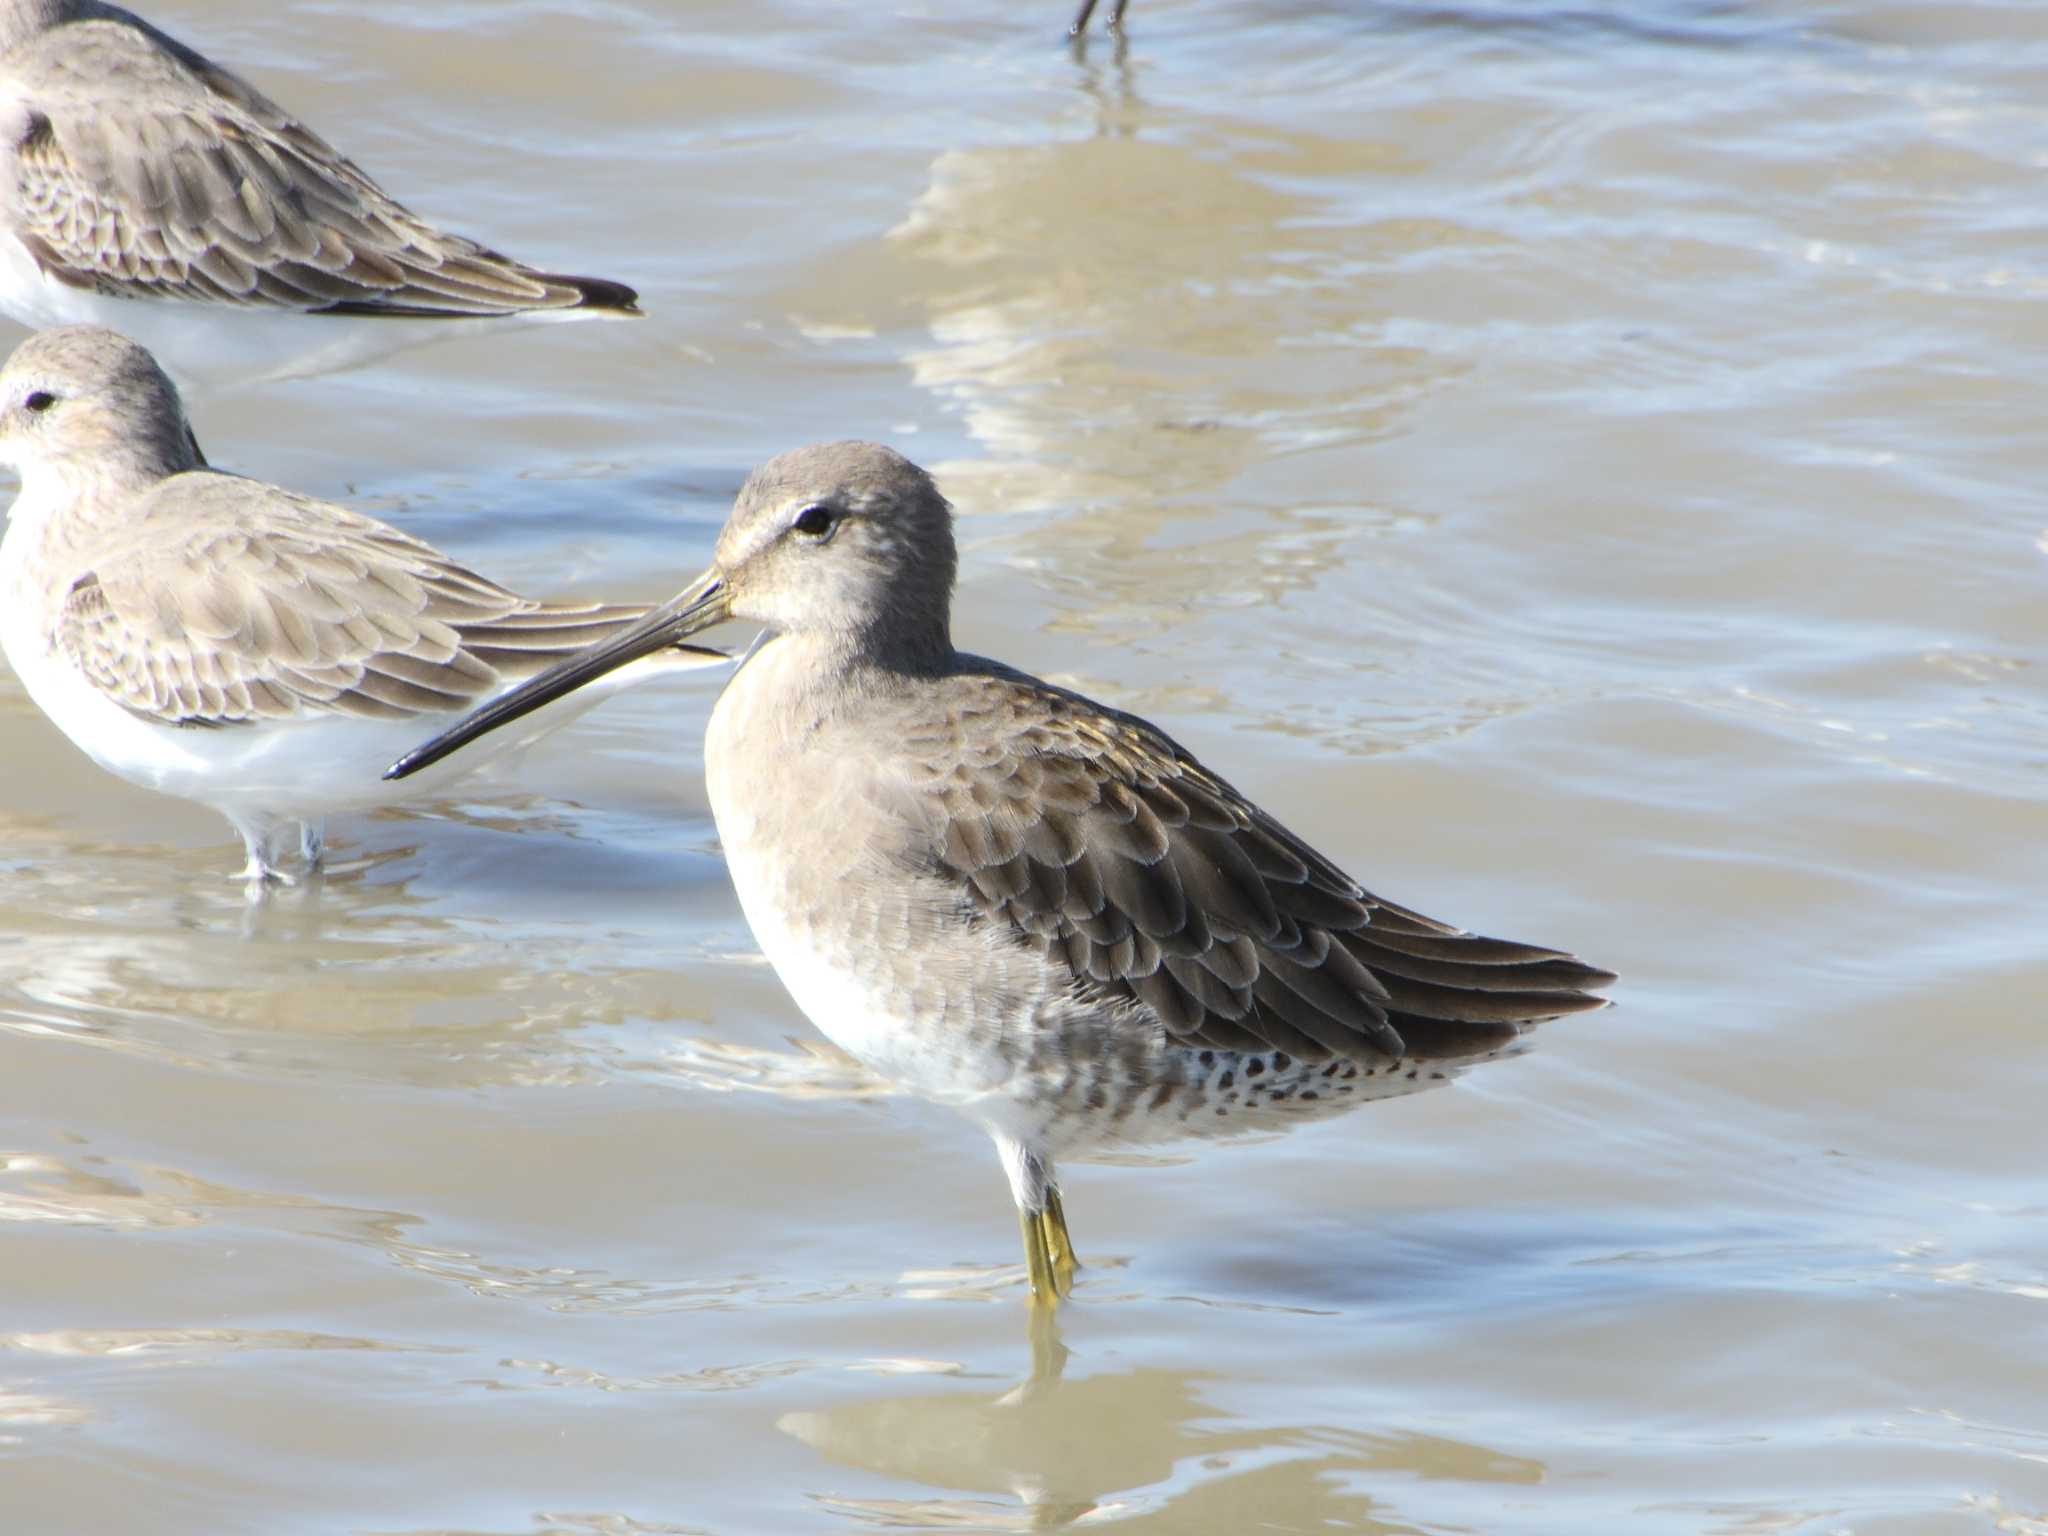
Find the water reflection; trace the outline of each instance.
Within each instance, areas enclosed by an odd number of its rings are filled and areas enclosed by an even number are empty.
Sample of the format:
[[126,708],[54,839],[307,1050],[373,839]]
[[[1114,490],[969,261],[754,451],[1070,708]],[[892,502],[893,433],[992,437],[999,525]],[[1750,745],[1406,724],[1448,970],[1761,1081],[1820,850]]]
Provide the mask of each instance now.
[[1077,501],[1129,498],[1139,521],[1123,531],[1143,539],[1147,506],[1210,493],[1271,456],[1373,440],[1393,430],[1417,395],[1445,375],[1446,362],[1380,338],[1386,316],[1358,280],[1370,266],[1465,242],[1464,231],[1391,218],[1378,222],[1363,251],[1357,229],[1332,230],[1329,207],[1265,169],[1302,158],[1344,175],[1383,181],[1405,169],[1396,148],[1286,134],[1244,158],[1216,158],[1196,143],[1142,137],[1143,105],[1122,92],[1101,107],[1106,127],[1097,136],[1063,143],[946,151],[932,162],[929,184],[889,238],[896,287],[918,296],[931,340],[905,355],[915,383],[958,409],[988,460],[933,467],[950,486],[970,472],[985,496],[1011,506],[1070,506]]
[[1089,50],[1086,37],[1074,38],[1075,83],[1094,108],[1094,130],[1097,136],[1128,136],[1135,133],[1147,106],[1137,90],[1138,70],[1133,67],[1126,34],[1120,30],[1113,35],[1114,46],[1104,54]]
[[1071,1370],[1075,1358],[1051,1319],[1041,1314],[1032,1328],[1032,1373],[1016,1386],[930,1393],[903,1392],[782,1415],[778,1426],[835,1465],[930,1489],[930,1496],[880,1497],[817,1491],[818,1503],[864,1525],[1035,1531],[1137,1518],[1179,1530],[1256,1530],[1283,1509],[1289,1528],[1403,1532],[1413,1529],[1386,1501],[1360,1486],[1366,1475],[1383,1487],[1392,1475],[1501,1484],[1536,1484],[1545,1476],[1543,1463],[1462,1441],[1407,1432],[1307,1424],[1254,1423],[1208,1400],[1207,1391],[1224,1378],[1193,1370],[1147,1367],[1101,1372]]
[[[1275,125],[1227,146],[1226,123],[1149,105],[1131,67],[1083,65],[1074,95],[1082,136],[947,149],[929,161],[926,184],[879,247],[832,255],[801,271],[786,301],[810,341],[866,353],[886,334],[896,361],[977,443],[973,458],[927,461],[965,513],[1030,511],[1060,518],[1057,529],[1032,528],[1030,557],[1039,581],[1083,581],[1097,637],[1109,643],[1180,628],[1207,602],[1267,605],[1342,562],[1350,543],[1411,525],[1420,514],[1312,472],[1318,456],[1383,441],[1405,430],[1422,401],[1466,376],[1474,364],[1439,346],[1411,344],[1396,297],[1375,277],[1479,257],[1502,242],[1499,234],[1457,218],[1415,216],[1403,202],[1423,166],[1394,139]],[[1156,546],[1169,537],[1175,558],[1160,562]]]
[[[0,1182],[1,1346],[0,1504],[18,1530],[289,1531],[608,1534],[1131,1525],[1157,1531],[2028,1530],[2043,1523],[2043,1257],[2039,893],[2048,887],[2038,356],[2048,337],[2034,192],[2044,48],[2027,6],[1447,3],[1442,0],[1136,0],[1129,56],[1096,35],[1078,63],[1045,26],[922,0],[913,32],[867,26],[853,6],[705,6],[684,29],[637,8],[367,7],[342,72],[303,52],[332,14],[222,0],[322,122],[377,94],[388,174],[540,250],[575,201],[633,212],[612,239],[660,301],[642,326],[436,347],[391,368],[242,396],[211,414],[246,469],[356,501],[524,581],[644,594],[693,563],[746,467],[828,432],[887,437],[943,470],[962,507],[972,641],[1157,718],[1395,894],[1473,921],[1601,940],[1634,981],[1626,1007],[1547,1035],[1535,1057],[1428,1097],[1175,1172],[1075,1173],[1070,1206],[1088,1265],[1056,1370],[1028,1370],[1015,1231],[979,1137],[828,1058],[754,950],[714,849],[696,758],[705,700],[622,696],[539,754],[482,813],[336,825],[362,875],[271,905],[246,941],[212,815],[95,773],[0,675]],[[480,94],[432,35],[465,26],[511,93]]]

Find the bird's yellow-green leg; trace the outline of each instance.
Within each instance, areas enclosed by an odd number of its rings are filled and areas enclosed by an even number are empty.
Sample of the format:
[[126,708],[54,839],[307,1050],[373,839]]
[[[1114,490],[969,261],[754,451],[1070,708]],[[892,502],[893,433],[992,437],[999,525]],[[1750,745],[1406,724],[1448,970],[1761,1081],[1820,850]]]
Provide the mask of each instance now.
[[1021,1224],[1026,1255],[1027,1271],[1035,1304],[1055,1306],[1070,1293],[1077,1264],[1057,1191],[1048,1186],[1043,1207],[1038,1212],[1021,1212]]
[[1078,1266],[1057,1187],[1048,1183],[1045,1195],[1045,1204],[1040,1216],[1051,1273],[1057,1296],[1063,1298],[1071,1293],[1075,1271]]
[[1059,1298],[1053,1288],[1052,1269],[1040,1213],[1023,1210],[1019,1215],[1024,1245],[1028,1278],[1033,1305],[1055,1305]]

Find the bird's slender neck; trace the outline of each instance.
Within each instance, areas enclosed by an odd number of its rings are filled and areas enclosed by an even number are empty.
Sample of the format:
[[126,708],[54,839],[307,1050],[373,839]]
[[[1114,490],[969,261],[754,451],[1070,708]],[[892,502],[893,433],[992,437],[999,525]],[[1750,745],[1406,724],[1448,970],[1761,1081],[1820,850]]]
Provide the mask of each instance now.
[[166,478],[205,465],[189,437],[180,442],[135,440],[117,447],[103,446],[88,454],[46,456],[22,468],[23,490],[36,489],[39,494],[68,494],[91,500],[139,495]]
[[160,433],[138,434],[113,442],[99,442],[80,452],[39,453],[20,466],[21,493],[9,513],[10,533],[17,539],[31,541],[51,558],[62,550],[87,546],[99,533],[129,517],[139,498],[169,476],[205,466],[189,428],[180,420]]
[[943,603],[932,605],[907,604],[873,617],[867,623],[838,635],[846,668],[892,672],[908,675],[935,675],[949,669],[955,655],[947,609]]
[[767,633],[750,654],[742,670],[753,670],[756,655],[767,665],[749,687],[764,688],[781,700],[772,716],[780,723],[801,731],[809,724],[863,709],[862,700],[877,691],[890,691],[905,677],[935,677],[955,669],[958,657],[944,631],[911,644],[909,636],[891,635],[880,645],[876,638],[822,627],[803,627]]
[[740,618],[762,618],[775,640],[786,642],[785,657],[802,653],[806,670],[824,681],[864,673],[891,673],[913,676],[939,675],[951,668],[955,654],[950,634],[949,605],[943,595],[927,599],[900,592],[877,605],[819,600],[778,603],[779,612],[740,611]]

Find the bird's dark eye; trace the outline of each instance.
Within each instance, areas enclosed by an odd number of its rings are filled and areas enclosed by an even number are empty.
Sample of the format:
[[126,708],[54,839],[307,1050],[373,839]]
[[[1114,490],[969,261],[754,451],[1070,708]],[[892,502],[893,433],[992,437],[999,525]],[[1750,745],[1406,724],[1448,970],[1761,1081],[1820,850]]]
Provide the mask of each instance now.
[[48,410],[56,403],[56,396],[49,391],[37,390],[27,395],[24,401],[25,408],[33,413],[39,414]]
[[821,540],[829,536],[836,524],[838,513],[831,507],[823,504],[813,503],[802,508],[792,520],[791,527],[798,533],[812,539]]

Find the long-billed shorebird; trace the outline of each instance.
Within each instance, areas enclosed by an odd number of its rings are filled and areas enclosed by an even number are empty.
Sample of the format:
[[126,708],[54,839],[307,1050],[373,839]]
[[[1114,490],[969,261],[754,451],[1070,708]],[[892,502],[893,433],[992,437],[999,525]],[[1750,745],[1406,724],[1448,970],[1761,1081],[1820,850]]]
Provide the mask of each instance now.
[[121,8],[95,0],[0,0],[0,309],[33,328],[79,322],[112,325],[146,343],[180,378],[214,380],[338,366],[480,321],[637,315],[636,294],[622,283],[539,270],[421,220],[317,134],[245,80]]
[[1274,1122],[1442,1083],[1463,1067],[1511,1052],[1535,1022],[1596,1006],[1611,975],[1556,951],[1469,934],[1373,896],[1148,722],[954,647],[949,627],[956,555],[949,506],[927,473],[880,445],[841,442],[782,455],[747,480],[704,575],[641,623],[523,684],[393,766],[405,775],[548,702],[730,617],[765,625],[768,633],[727,685],[710,719],[705,754],[710,799],[739,898],[759,943],[804,1012],[832,1040],[882,1073],[977,1119],[994,1138],[1020,1210],[1033,1295],[1050,1303],[1068,1290],[1075,1264],[1055,1177],[1056,1157],[1132,1142]]
[[[0,543],[0,645],[33,699],[81,749],[121,778],[217,808],[244,838],[249,879],[276,879],[293,844],[317,867],[325,814],[386,806],[404,795],[380,777],[393,755],[431,728],[582,648],[638,626],[647,607],[528,600],[463,567],[420,540],[351,510],[206,467],[174,386],[142,347],[107,329],[73,326],[33,335],[0,368],[0,460],[18,468],[23,482]],[[644,672],[721,662],[719,653],[686,647],[651,653]]]

